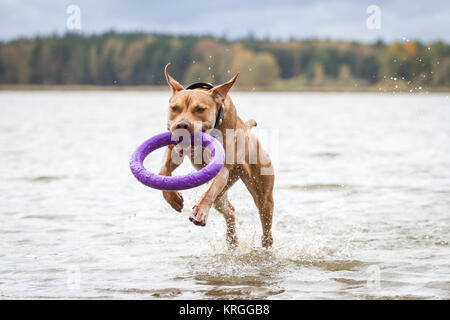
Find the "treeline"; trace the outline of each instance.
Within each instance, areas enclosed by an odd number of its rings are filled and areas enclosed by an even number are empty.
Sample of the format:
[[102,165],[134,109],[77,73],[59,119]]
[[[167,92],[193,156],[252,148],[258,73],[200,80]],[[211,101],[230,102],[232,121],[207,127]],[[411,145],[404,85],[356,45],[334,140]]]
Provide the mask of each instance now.
[[170,71],[174,77],[186,84],[201,80],[216,83],[226,81],[235,73],[240,72],[239,85],[244,87],[267,86],[290,81],[300,85],[320,86],[329,83],[352,83],[356,81],[364,85],[374,84],[392,78],[409,83],[432,86],[450,86],[450,46],[442,42],[427,44],[416,42],[397,42],[386,44],[380,41],[373,44],[319,40],[298,41],[300,40],[278,41],[249,38],[232,41],[222,38],[203,36],[177,36],[161,34],[129,33],[121,34],[112,32],[101,35],[86,36],[75,34],[29,39],[20,39],[0,44],[0,83],[9,84],[80,84],[103,85],[165,85],[163,69],[167,62],[172,62]]

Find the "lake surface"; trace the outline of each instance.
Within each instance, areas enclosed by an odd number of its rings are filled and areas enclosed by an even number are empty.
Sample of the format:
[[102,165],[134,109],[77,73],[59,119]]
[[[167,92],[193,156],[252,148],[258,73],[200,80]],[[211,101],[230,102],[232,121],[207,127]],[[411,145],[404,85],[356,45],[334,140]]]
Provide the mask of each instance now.
[[[182,214],[177,213],[166,204],[160,192],[143,186],[131,174],[128,165],[131,154],[142,141],[166,128],[168,92],[0,92],[0,298],[211,299],[450,299],[450,102],[447,94],[359,94],[231,93],[239,114],[244,120],[255,118],[263,140],[276,165],[274,228],[274,247],[268,251],[260,248],[261,228],[257,209],[241,181],[229,191],[229,197],[236,210],[240,246],[233,252],[226,249],[224,218],[212,208],[206,228],[193,225],[187,218],[206,186],[183,192],[185,204]],[[150,170],[159,171],[162,150],[150,155],[145,164]],[[182,174],[193,170],[187,161],[174,174]]]

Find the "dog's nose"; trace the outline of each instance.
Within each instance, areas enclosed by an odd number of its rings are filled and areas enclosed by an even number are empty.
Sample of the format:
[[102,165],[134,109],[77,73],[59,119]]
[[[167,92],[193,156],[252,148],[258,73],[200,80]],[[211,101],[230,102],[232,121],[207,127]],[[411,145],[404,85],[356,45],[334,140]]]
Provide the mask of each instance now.
[[177,122],[174,127],[174,130],[178,129],[182,129],[187,130],[192,134],[193,130],[193,126],[192,125],[189,121],[184,120],[180,120],[182,121]]

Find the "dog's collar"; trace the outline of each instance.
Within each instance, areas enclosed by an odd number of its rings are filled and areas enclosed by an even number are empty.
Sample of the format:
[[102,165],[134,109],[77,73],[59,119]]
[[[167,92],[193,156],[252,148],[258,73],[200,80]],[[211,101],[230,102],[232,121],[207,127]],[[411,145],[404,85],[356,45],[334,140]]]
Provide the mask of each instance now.
[[214,127],[214,129],[219,129],[219,128],[221,125],[222,124],[225,113],[225,111],[224,113],[225,107],[223,103],[219,110],[218,115],[217,115]]
[[186,88],[186,90],[190,90],[199,88],[208,89],[208,90],[213,88],[213,85],[209,83],[203,82],[198,82],[190,85]]
[[[215,122],[214,129],[218,130],[221,125],[222,124],[225,113],[225,106],[226,105],[222,104],[217,115]],[[203,82],[198,82],[190,85],[185,89],[190,90],[191,90],[199,88],[208,89],[208,90],[213,88],[213,85],[209,83]]]

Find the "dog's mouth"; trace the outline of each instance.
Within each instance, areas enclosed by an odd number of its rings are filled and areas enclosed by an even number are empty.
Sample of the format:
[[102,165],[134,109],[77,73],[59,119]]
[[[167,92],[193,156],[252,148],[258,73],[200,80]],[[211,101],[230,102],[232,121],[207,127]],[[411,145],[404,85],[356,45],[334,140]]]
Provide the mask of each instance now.
[[[183,129],[176,128],[170,125],[168,125],[167,128],[167,130],[172,132],[173,133],[177,131],[177,129],[179,134],[181,132],[178,130],[185,130],[190,133],[189,134],[190,136],[194,136],[194,135],[199,132],[197,130],[193,130]],[[205,133],[209,133],[210,132],[214,129],[212,125],[208,123],[209,124],[206,124],[202,125],[201,130],[201,132]]]
[[[182,141],[174,146],[174,151],[180,156],[189,154],[193,151],[195,147],[193,137],[200,132],[207,133],[209,134],[215,128],[209,123],[204,123],[201,127],[193,130],[176,128],[177,127],[168,123],[167,129],[172,132],[175,136],[179,136]],[[183,138],[185,141],[187,136],[191,136],[191,143],[183,141]]]
[[202,127],[202,132],[207,133],[208,133],[214,128],[210,125],[208,124],[203,126]]

